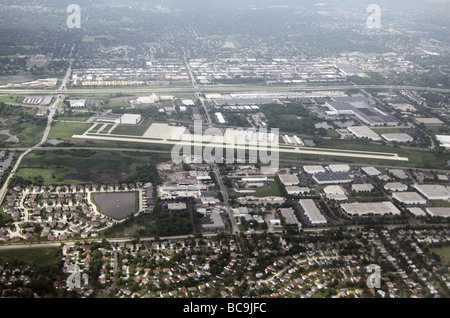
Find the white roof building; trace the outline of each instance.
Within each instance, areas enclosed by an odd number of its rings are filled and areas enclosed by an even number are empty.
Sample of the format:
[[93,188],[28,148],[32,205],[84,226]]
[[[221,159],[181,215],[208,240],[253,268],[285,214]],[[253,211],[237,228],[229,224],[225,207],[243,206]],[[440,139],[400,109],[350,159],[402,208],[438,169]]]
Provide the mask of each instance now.
[[323,166],[317,165],[305,165],[307,166],[303,166],[304,171],[309,174],[313,174],[326,172]]
[[329,165],[329,169],[333,172],[349,172],[351,169],[352,168],[348,165]]
[[395,192],[392,196],[392,198],[402,203],[409,205],[424,205],[428,202],[424,198],[415,192]]
[[446,207],[434,207],[436,208],[429,207],[431,208],[426,208],[426,212],[432,216],[443,217],[445,218],[450,217],[450,208]]
[[327,222],[326,218],[322,215],[320,211],[317,207],[315,203],[312,199],[304,199],[299,201],[301,205],[304,210],[306,215],[312,224],[316,225],[319,224],[326,224]]
[[416,189],[422,194],[429,200],[449,200],[450,198],[450,191],[448,187],[447,186],[439,185],[435,185],[437,184],[431,185],[427,184],[421,185],[415,184],[414,187]]
[[387,215],[391,214],[396,215],[400,215],[401,213],[395,206],[391,201],[385,201],[387,202],[365,203],[351,203],[341,204],[341,208],[342,208],[344,212],[352,216],[363,216],[372,214],[375,215]]
[[362,169],[361,167],[362,171],[363,171],[370,176],[377,176],[382,174],[379,170],[373,167],[363,167]]
[[395,192],[401,192],[406,191],[408,190],[408,186],[402,183],[396,182],[390,182],[392,183],[387,183],[384,187],[385,190],[387,190]]

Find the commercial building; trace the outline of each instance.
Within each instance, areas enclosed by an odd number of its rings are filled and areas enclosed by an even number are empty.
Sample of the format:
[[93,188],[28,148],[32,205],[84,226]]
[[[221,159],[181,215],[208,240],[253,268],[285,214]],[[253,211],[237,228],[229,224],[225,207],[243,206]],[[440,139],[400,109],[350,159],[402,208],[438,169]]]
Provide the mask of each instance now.
[[324,191],[327,198],[331,200],[341,201],[345,201],[349,199],[348,198],[346,195],[344,189],[340,186],[334,185],[332,186],[328,186],[324,188]]
[[436,135],[436,137],[442,146],[446,148],[450,148],[450,136],[448,135]]
[[372,176],[378,176],[382,174],[379,170],[373,167],[365,167],[361,168],[363,172],[365,172],[367,175]]
[[306,187],[290,186],[286,186],[286,188],[287,194],[292,195],[297,195],[309,193],[311,190],[310,188]]
[[218,112],[216,113],[215,114],[215,115],[219,124],[225,124],[226,122],[222,114],[223,113]]
[[416,118],[415,121],[418,124],[422,124],[422,122],[425,126],[434,127],[440,127],[444,125],[444,122],[436,118]]
[[387,183],[384,187],[385,190],[396,192],[401,192],[406,191],[408,190],[408,186],[404,184],[396,182],[390,182],[392,183]]
[[450,198],[450,191],[447,186],[439,185],[433,185],[425,184],[421,185],[415,184],[414,187],[417,190],[429,200],[449,200]]
[[306,165],[308,166],[303,166],[304,171],[309,174],[324,173],[326,171],[324,167],[319,165]]
[[297,176],[295,175],[291,175],[287,174],[285,175],[278,175],[278,176],[280,180],[285,186],[289,186],[298,185],[300,182]]
[[407,134],[403,133],[399,133],[397,134],[382,134],[383,139],[390,142],[396,142],[400,143],[411,142],[414,140],[412,137]]
[[331,172],[325,172],[323,173],[317,173],[313,175],[313,179],[319,184],[321,185],[328,184],[332,184],[349,183],[353,181],[353,176],[348,173],[338,172],[335,173]]
[[329,165],[329,167],[330,171],[335,172],[348,172],[352,169],[351,168],[349,165],[345,165],[346,164],[342,165]]
[[413,207],[415,208],[409,208],[408,211],[412,213],[415,216],[426,216],[426,214],[423,209],[418,207]]
[[327,222],[326,218],[322,215],[320,211],[317,207],[315,203],[312,199],[304,199],[299,201],[299,202],[310,222],[314,225],[322,224],[326,224]]
[[293,225],[297,225],[299,229],[300,230],[302,226],[300,222],[299,223],[292,208],[280,208],[279,211],[280,213],[283,217],[286,223],[286,224]]
[[346,128],[356,136],[356,137],[361,138],[366,138],[370,139],[374,141],[380,141],[381,139],[377,133],[376,133],[368,127],[366,126],[351,126]]
[[445,218],[450,217],[450,208],[446,207],[434,207],[436,208],[429,207],[431,208],[426,208],[426,212],[430,215],[434,217],[443,217]]
[[425,205],[427,202],[424,198],[417,193],[415,192],[395,192],[392,196],[392,198],[398,201],[407,205]]
[[354,216],[380,215],[400,215],[401,213],[395,206],[392,202],[386,201],[387,202],[365,203],[347,203],[341,204],[342,210],[349,215]]
[[348,97],[338,97],[332,98],[332,101],[325,102],[325,106],[330,110],[326,111],[327,116],[345,116],[352,115],[359,119],[360,121],[369,126],[395,126],[399,124],[399,121],[391,115],[385,113],[379,109],[371,105],[371,100],[362,96]]
[[365,192],[369,192],[373,191],[374,187],[372,184],[368,183],[364,184],[352,184],[352,190],[358,193]]
[[85,99],[81,99],[77,100],[69,100],[70,107],[73,108],[84,108],[86,105],[87,100]]
[[125,114],[120,117],[119,122],[120,124],[131,125],[138,125],[142,120],[142,116],[138,114]]
[[207,231],[211,231],[224,230],[226,227],[221,215],[217,213],[210,213],[212,214],[207,214],[207,217],[211,223],[203,224],[202,225],[203,230]]

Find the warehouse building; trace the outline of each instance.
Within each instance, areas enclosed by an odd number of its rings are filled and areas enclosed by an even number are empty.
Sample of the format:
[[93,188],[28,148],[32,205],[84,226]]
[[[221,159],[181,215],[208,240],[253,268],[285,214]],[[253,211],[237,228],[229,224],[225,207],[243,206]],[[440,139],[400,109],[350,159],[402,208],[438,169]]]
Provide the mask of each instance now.
[[450,208],[446,207],[434,207],[436,208],[429,207],[431,208],[426,208],[426,212],[430,215],[434,217],[443,217],[445,218],[450,217]]
[[414,187],[417,190],[429,200],[449,200],[450,198],[450,191],[447,186],[439,185],[430,185],[426,184],[422,185],[415,184]]
[[349,172],[351,169],[352,168],[348,165],[329,165],[329,167],[330,171],[335,172]]
[[365,167],[361,168],[363,172],[365,172],[367,175],[372,176],[378,176],[382,174],[379,170],[373,167]]
[[298,185],[300,182],[297,176],[295,175],[291,175],[287,174],[285,175],[278,175],[278,176],[280,180],[285,186],[289,186]]
[[308,166],[303,166],[304,171],[309,174],[324,173],[326,171],[323,166],[317,165],[306,165]]
[[142,116],[138,114],[125,114],[120,117],[119,122],[120,124],[131,125],[136,125],[140,124],[142,120]]
[[383,139],[390,142],[396,142],[401,143],[412,142],[414,139],[410,136],[407,134],[403,133],[399,133],[397,134],[382,134]]
[[423,209],[418,207],[413,207],[415,208],[409,208],[408,211],[412,213],[415,216],[426,216],[426,214]]
[[290,186],[286,186],[286,190],[288,195],[297,195],[309,193],[311,191],[310,188],[306,187]]
[[326,218],[325,218],[317,207],[315,203],[312,199],[304,199],[299,201],[300,204],[309,220],[313,225],[326,224],[327,222]]
[[344,212],[351,216],[357,216],[378,215],[376,216],[385,215],[400,215],[401,213],[395,206],[392,202],[386,201],[387,202],[365,203],[347,203],[341,204],[341,207]]
[[313,178],[319,185],[330,184],[351,183],[353,180],[353,176],[348,173],[336,172],[338,173],[329,172],[325,172],[323,173],[317,173],[313,175]]
[[368,183],[364,184],[352,184],[352,190],[358,193],[365,192],[369,192],[373,191],[374,187],[372,184]]
[[425,205],[427,202],[424,198],[417,193],[415,192],[395,192],[392,196],[392,198],[398,201],[407,205]]
[[374,141],[380,141],[381,139],[377,133],[376,133],[368,127],[366,126],[352,126],[346,128],[351,132],[358,138],[366,138],[370,139]]
[[344,201],[348,200],[348,197],[346,195],[344,189],[340,186],[335,185],[331,186],[328,186],[324,188],[324,192],[325,192],[327,198],[331,200],[340,201]]
[[384,187],[384,189],[389,191],[396,192],[401,192],[406,191],[408,190],[408,186],[404,184],[396,182],[390,182],[392,183],[387,183]]

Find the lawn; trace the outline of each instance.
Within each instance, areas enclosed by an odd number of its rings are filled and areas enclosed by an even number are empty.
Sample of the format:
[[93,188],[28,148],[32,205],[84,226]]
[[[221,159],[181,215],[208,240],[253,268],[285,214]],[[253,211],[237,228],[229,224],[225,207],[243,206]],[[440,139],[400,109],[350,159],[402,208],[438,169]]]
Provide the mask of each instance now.
[[55,122],[51,128],[48,139],[69,139],[74,135],[80,135],[84,133],[88,128],[92,126],[92,124],[79,123]]
[[439,255],[441,259],[441,264],[445,265],[450,266],[450,246],[445,246],[447,247],[436,248],[432,248],[431,247],[430,252],[433,252]]

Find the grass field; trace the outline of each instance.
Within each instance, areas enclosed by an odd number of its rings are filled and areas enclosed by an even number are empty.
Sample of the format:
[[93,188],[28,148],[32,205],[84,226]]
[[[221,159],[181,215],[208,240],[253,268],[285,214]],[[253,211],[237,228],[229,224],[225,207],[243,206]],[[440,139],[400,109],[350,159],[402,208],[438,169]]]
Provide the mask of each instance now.
[[50,139],[69,139],[74,135],[79,135],[84,133],[88,128],[92,126],[92,124],[79,123],[55,122],[50,131],[49,136]]
[[0,253],[0,258],[2,264],[9,262],[17,261],[21,263],[25,263],[33,267],[33,266],[44,267],[42,266],[52,265],[58,262],[61,256],[59,247],[43,247],[41,248],[25,248],[21,249],[1,250]]
[[275,181],[269,181],[270,189],[256,189],[255,192],[249,193],[242,193],[236,192],[237,196],[240,197],[250,196],[259,197],[277,196],[281,196],[281,192],[278,183]]
[[447,247],[435,248],[430,249],[430,252],[433,252],[439,255],[441,259],[441,264],[445,265],[450,266],[450,246],[445,246]]
[[42,177],[45,185],[56,184],[85,184],[90,182],[99,184],[116,183],[129,177],[136,171],[136,167],[143,164],[158,162],[170,159],[170,154],[151,154],[145,153],[104,151],[70,150],[59,150],[55,151],[36,151],[26,156],[17,172],[17,176],[27,179],[32,180],[38,176]]

